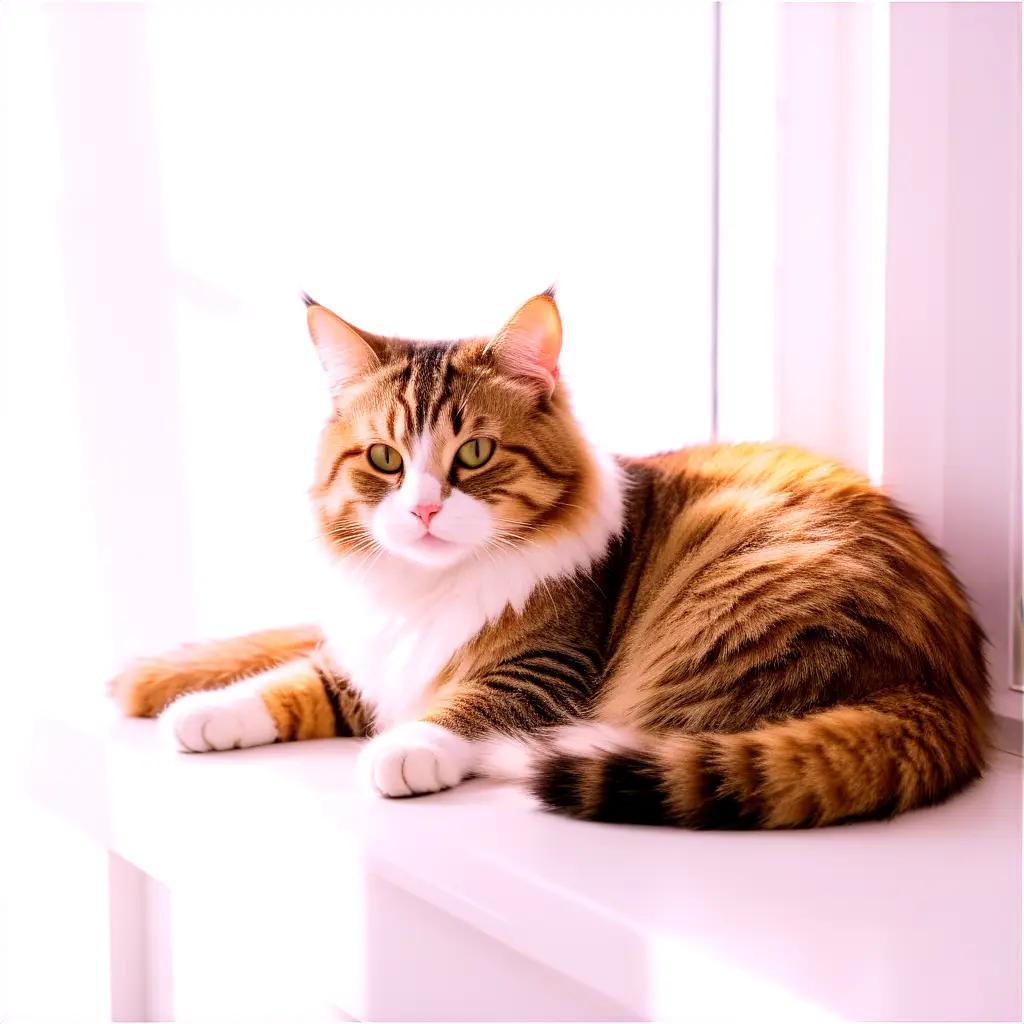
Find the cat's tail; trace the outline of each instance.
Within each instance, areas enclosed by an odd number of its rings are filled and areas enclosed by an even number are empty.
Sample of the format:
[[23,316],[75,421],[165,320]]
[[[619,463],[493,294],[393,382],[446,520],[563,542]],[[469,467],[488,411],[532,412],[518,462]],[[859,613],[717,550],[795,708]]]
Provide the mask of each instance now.
[[175,699],[185,693],[220,688],[238,680],[278,666],[313,652],[323,641],[323,635],[317,626],[299,626],[290,628],[265,630],[230,639],[185,645],[165,655],[140,659],[129,664],[108,685],[108,691],[127,715],[138,717],[155,717]]
[[855,706],[840,706],[744,732],[647,735],[597,724],[579,724],[528,740],[490,743],[479,767],[480,775],[521,779],[547,808],[585,819],[698,828],[778,828],[819,826],[857,818],[887,818],[901,811],[941,801],[981,774],[984,767],[985,727],[981,718],[947,699],[908,690],[878,696]]

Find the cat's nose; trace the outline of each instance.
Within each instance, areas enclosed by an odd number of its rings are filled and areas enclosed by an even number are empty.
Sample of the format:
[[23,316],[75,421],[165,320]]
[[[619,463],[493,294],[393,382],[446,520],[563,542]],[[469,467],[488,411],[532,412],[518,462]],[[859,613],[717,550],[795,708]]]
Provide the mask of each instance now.
[[412,514],[419,518],[425,527],[429,528],[432,518],[441,510],[441,506],[436,504],[417,504],[411,510]]

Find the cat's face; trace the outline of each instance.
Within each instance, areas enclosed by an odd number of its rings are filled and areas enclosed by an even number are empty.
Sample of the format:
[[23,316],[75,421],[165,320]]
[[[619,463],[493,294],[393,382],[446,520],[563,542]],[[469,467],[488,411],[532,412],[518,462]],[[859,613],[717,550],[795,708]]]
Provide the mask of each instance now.
[[331,383],[335,412],[322,433],[316,481],[312,493],[323,533],[335,552],[372,558],[382,551],[420,565],[443,569],[473,557],[485,563],[511,548],[536,544],[572,528],[592,500],[595,487],[592,460],[569,411],[564,387],[558,384],[557,360],[561,341],[560,320],[552,297],[542,294],[526,303],[494,338],[448,343],[419,343],[383,339],[357,330],[320,305],[309,305],[310,329]]

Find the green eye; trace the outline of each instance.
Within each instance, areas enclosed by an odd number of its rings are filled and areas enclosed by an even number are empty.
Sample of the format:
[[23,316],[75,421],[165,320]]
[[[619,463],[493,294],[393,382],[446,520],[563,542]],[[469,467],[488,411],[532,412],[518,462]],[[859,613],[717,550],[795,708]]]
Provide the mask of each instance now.
[[373,466],[380,471],[389,474],[394,474],[401,470],[403,463],[401,455],[391,446],[382,443],[372,444],[368,450],[368,459]]
[[460,447],[456,456],[457,461],[464,467],[473,469],[481,467],[489,460],[495,449],[495,441],[485,437],[480,437],[469,440]]

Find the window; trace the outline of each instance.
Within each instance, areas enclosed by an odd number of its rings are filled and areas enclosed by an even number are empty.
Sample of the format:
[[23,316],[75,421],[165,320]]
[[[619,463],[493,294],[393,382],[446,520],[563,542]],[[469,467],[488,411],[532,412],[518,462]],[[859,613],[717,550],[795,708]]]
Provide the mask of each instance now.
[[1020,5],[887,5],[784,5],[753,16],[741,8],[723,7],[718,339],[720,428],[723,439],[775,437],[830,453],[868,473],[914,514],[931,538],[946,551],[986,630],[995,711],[1009,720],[1021,720],[1020,669],[1013,665],[1020,551]]
[[[12,140],[49,249],[13,277],[65,283],[49,290],[54,307],[43,325],[17,303],[10,337],[47,331],[67,362],[60,369],[68,397],[37,431],[29,399],[13,395],[12,420],[32,424],[38,455],[81,472],[79,502],[96,517],[64,551],[107,597],[112,649],[121,652],[301,617],[315,546],[306,504],[314,439],[326,411],[326,391],[304,329],[300,287],[368,329],[416,337],[449,337],[492,331],[527,297],[556,282],[567,333],[563,365],[578,411],[595,441],[616,451],[639,452],[704,440],[710,431],[711,369],[713,12],[709,5],[594,3],[582,15],[573,2],[491,5],[389,1],[382,3],[237,5],[64,6],[13,24],[54,75],[37,92],[24,86],[39,70],[19,61],[18,95],[30,98],[31,122],[12,111]],[[53,391],[49,365],[39,365],[36,388]],[[33,214],[13,210],[26,234],[35,233]],[[64,438],[79,422],[84,430],[71,451]]]

